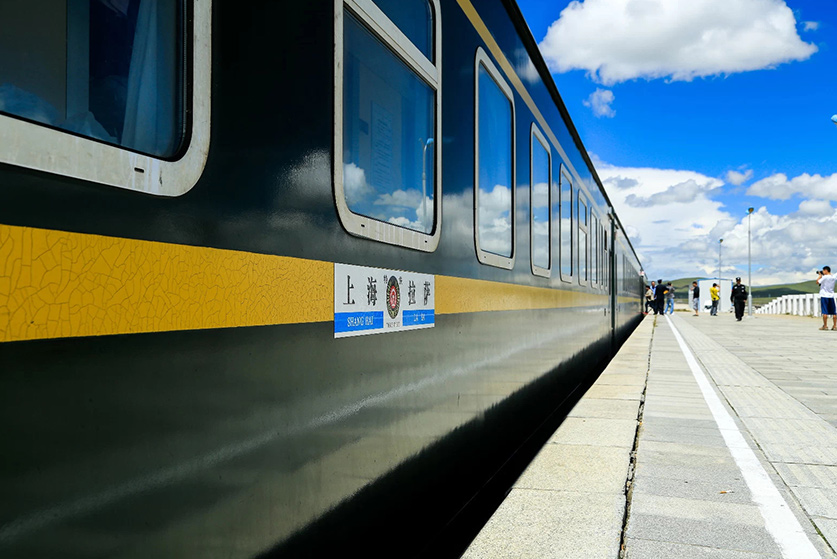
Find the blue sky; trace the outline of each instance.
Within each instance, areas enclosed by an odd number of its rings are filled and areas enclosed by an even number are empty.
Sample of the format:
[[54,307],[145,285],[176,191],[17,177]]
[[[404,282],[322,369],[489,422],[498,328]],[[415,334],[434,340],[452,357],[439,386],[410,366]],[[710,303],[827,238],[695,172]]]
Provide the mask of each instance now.
[[765,285],[814,279],[813,270],[826,264],[837,270],[837,127],[830,120],[837,111],[837,0],[518,0],[571,116],[623,223],[627,226],[649,277],[717,276],[719,239],[723,238],[722,255],[723,277],[747,276],[747,207],[755,207],[752,219],[753,285]]

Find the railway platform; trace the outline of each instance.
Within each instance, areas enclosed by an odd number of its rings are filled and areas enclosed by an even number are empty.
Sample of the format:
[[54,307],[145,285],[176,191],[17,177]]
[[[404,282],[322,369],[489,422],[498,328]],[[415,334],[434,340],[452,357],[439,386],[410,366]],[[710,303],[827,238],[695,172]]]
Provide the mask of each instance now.
[[737,322],[732,315],[712,316],[678,312],[668,316],[647,316],[595,384],[586,393],[525,472],[463,556],[467,558],[703,559],[836,558],[837,542],[837,331],[819,331],[820,318],[763,314]]

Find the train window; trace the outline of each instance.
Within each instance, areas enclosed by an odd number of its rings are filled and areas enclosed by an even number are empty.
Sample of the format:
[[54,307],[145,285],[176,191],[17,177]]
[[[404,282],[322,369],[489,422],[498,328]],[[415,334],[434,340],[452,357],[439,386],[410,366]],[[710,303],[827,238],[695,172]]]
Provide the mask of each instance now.
[[202,173],[209,141],[210,3],[175,0],[55,0],[46,11],[38,2],[6,3],[0,25],[0,162],[161,195],[180,195],[190,189]]
[[588,220],[587,205],[580,191],[578,194],[578,242],[579,268],[578,279],[580,284],[587,284],[589,279],[588,256],[589,251],[588,240]]
[[[603,241],[605,268],[605,285],[608,290],[612,287],[612,260],[611,256],[609,232],[607,227],[605,227]],[[612,218],[609,217],[608,224]]]
[[591,258],[591,271],[590,275],[592,284],[597,286],[599,282],[598,275],[598,268],[599,256],[598,252],[599,242],[599,233],[598,220],[594,212],[591,209],[590,216],[590,232],[591,248],[590,252]]
[[598,252],[599,262],[598,268],[599,280],[599,285],[604,289],[606,282],[606,262],[604,250],[604,227],[599,219],[599,229],[598,233],[599,239],[599,248]]
[[549,278],[551,265],[551,215],[552,199],[551,178],[552,174],[551,159],[551,151],[546,139],[534,123],[532,123],[530,138],[530,208],[531,265],[533,274]]
[[377,6],[410,40],[429,61],[434,62],[433,33],[433,11],[430,3],[426,0],[373,0]]
[[560,247],[561,279],[570,282],[574,273],[573,264],[573,188],[572,181],[566,168],[562,165],[559,176],[560,186]]
[[440,112],[441,73],[437,67],[440,49],[438,18],[425,0],[398,3],[380,0],[337,0],[335,72],[335,196],[339,215],[345,228],[352,234],[424,251],[433,251],[438,245],[441,228],[441,179]]
[[512,91],[486,53],[480,48],[477,53],[475,79],[476,98],[475,109],[475,200],[476,248],[480,262],[504,268],[511,269],[514,263],[515,194],[514,177],[515,146],[514,142],[515,118]]

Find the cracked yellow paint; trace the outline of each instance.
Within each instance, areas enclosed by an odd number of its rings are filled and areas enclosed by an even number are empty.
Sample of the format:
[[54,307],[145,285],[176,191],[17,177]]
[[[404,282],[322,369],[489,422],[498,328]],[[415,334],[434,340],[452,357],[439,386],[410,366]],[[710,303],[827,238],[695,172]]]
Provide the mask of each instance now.
[[[334,315],[334,263],[219,249],[12,226],[0,225],[0,342],[57,338],[333,321]],[[435,275],[437,314],[560,308],[607,305],[607,295]]]
[[328,321],[333,320],[333,263],[217,249],[0,225],[0,342],[50,338]]

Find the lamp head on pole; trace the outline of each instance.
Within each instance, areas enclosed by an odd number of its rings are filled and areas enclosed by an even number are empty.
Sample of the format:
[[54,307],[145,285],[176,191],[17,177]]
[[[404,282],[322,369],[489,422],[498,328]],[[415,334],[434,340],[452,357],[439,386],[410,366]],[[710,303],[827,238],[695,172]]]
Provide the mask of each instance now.
[[837,126],[837,114],[836,114],[831,117],[832,122],[834,122]]
[[[752,214],[754,210],[754,209],[755,208],[751,207],[749,208],[748,209],[748,214]],[[836,114],[835,116],[837,116]]]

